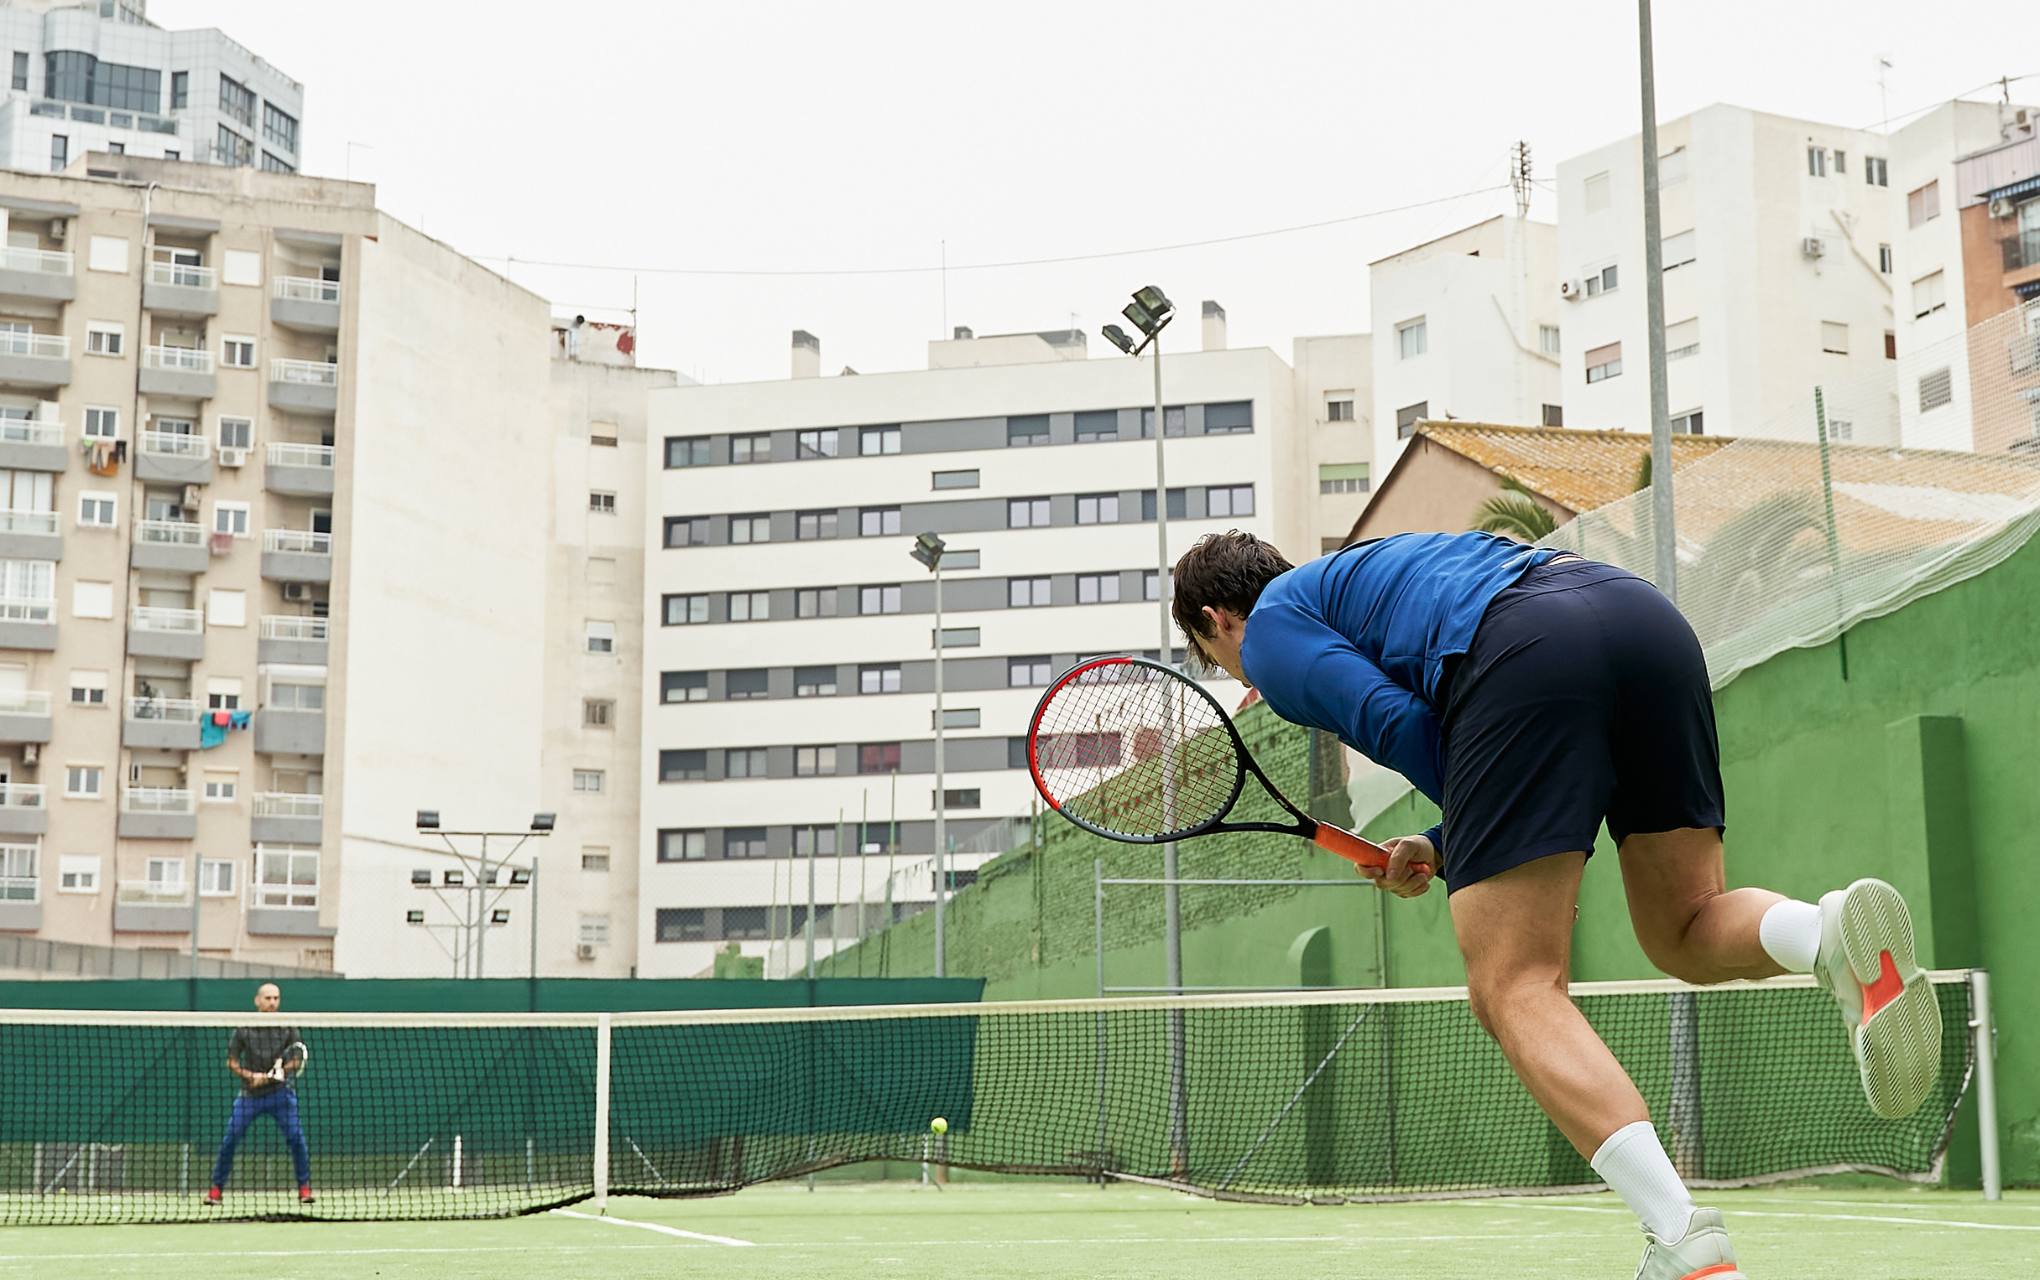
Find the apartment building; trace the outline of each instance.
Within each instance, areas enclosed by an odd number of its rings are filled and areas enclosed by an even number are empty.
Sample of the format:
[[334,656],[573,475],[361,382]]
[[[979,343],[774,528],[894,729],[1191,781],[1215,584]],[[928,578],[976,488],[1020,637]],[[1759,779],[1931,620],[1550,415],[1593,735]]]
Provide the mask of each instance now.
[[[1892,151],[1881,134],[1716,104],[1660,126],[1658,133],[1669,407],[1675,431],[1746,436],[1803,432],[1816,384],[1830,388],[1830,424],[1837,439],[1896,444],[1900,435],[1887,362],[1895,356]],[[1650,421],[1645,289],[1640,136],[1633,135],[1558,165],[1563,411],[1566,426],[1637,429]]]
[[58,172],[90,151],[296,172],[302,148],[303,86],[216,29],[168,31],[147,20],[146,0],[0,0],[0,63],[8,77],[0,105],[0,168]]
[[1556,426],[1564,424],[1559,377],[1561,300],[1557,286],[1558,227],[1514,216],[1500,215],[1369,263],[1372,326],[1372,462],[1379,475],[1387,475],[1419,421],[1452,419]]
[[[807,873],[817,871],[819,951],[886,918],[925,908],[934,898],[935,646],[943,654],[945,768],[941,801],[959,883],[1022,836],[1034,796],[1023,758],[1027,721],[1045,683],[1083,654],[1160,651],[1151,365],[1144,359],[1085,358],[1081,333],[967,336],[931,343],[928,370],[820,378],[820,342],[796,332],[790,380],[654,391],[650,423],[660,458],[645,510],[644,749],[637,909],[641,976],[703,973],[730,941],[754,956],[807,924]],[[1238,526],[1307,557],[1318,548],[1312,450],[1296,400],[1299,375],[1269,350],[1223,350],[1222,324],[1211,326],[1207,351],[1172,350],[1162,361],[1170,555],[1207,532]],[[909,553],[924,530],[945,539],[940,630],[931,575]],[[1357,394],[1364,373],[1318,371],[1307,385]]]
[[1370,498],[1375,482],[1372,418],[1371,334],[1299,337],[1291,346],[1295,386],[1293,401],[1297,422],[1307,444],[1309,474],[1316,477],[1317,489],[1310,529],[1317,551],[1336,550]]

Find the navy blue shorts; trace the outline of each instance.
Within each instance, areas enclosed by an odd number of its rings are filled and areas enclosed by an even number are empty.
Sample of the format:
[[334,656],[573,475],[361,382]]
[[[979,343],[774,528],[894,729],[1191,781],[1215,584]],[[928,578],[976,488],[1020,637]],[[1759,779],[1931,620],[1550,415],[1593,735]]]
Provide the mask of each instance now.
[[1467,653],[1447,662],[1443,721],[1445,882],[1453,891],[1543,856],[1592,849],[1603,821],[1618,846],[1631,833],[1725,826],[1725,814],[1713,704],[1701,646],[1684,617],[1653,585],[1620,569],[1588,560],[1562,559],[1536,567],[1490,602]]

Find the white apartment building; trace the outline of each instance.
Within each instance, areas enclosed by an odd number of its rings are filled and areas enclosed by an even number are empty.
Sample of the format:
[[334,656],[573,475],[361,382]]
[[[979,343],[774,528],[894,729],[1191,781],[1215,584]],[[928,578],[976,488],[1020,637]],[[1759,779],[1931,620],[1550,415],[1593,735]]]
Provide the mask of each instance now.
[[[819,378],[819,342],[794,334],[795,377],[781,381],[653,392],[651,432],[663,454],[646,503],[644,764],[637,909],[640,976],[697,975],[730,940],[752,955],[805,924],[809,855],[837,856],[817,866],[820,903],[864,903],[869,924],[926,907],[934,894],[934,583],[909,552],[923,530],[942,536],[946,822],[962,884],[985,859],[1019,841],[1035,795],[1023,764],[1027,720],[1050,677],[1086,654],[1159,650],[1151,367],[1145,359],[1082,358],[1080,334],[969,336],[930,344],[929,370]],[[1267,349],[1183,351],[1178,344],[1163,358],[1170,556],[1207,532],[1236,527],[1273,539],[1298,559],[1316,552],[1312,458],[1292,369]],[[815,916],[820,951],[859,932],[824,906]],[[1318,394],[1361,388],[1351,372],[1312,376]]]
[[[1894,229],[1902,212],[1893,196],[1891,147],[1881,134],[1716,105],[1661,125],[1658,130],[1669,398],[1674,430],[1745,436],[1809,432],[1813,388],[1827,387],[1834,436],[1863,443],[1897,443],[1899,436],[1887,362],[1894,350]],[[1563,404],[1566,426],[1647,430],[1650,419],[1645,290],[1640,135],[1633,135],[1558,165]]]
[[[1373,470],[1371,334],[1300,337],[1294,340],[1292,351],[1295,387],[1293,402],[1299,428],[1304,431],[1308,447],[1310,474],[1316,476],[1317,494],[1310,526],[1317,551],[1337,550],[1370,498],[1375,474]],[[1291,555],[1310,552],[1301,547]]]
[[1429,418],[1563,426],[1559,374],[1561,301],[1557,290],[1558,227],[1509,215],[1499,215],[1368,264],[1372,329],[1372,462],[1379,475],[1388,474],[1418,421]]
[[300,166],[304,87],[217,30],[167,31],[147,21],[146,0],[0,0],[0,66],[8,76],[0,107],[0,168],[58,172],[89,151],[295,172]]

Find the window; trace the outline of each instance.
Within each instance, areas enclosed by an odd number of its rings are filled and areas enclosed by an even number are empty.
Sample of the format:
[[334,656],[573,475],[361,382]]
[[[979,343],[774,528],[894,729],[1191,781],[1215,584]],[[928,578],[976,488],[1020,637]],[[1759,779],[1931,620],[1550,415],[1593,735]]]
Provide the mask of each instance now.
[[767,776],[767,751],[763,748],[738,748],[724,750],[724,777],[733,779],[760,778]]
[[1894,266],[1893,246],[1887,243],[1880,243],[1878,247],[1878,261],[1880,274],[1892,274]]
[[[1166,437],[1171,438],[1181,437],[1187,434],[1187,412],[1183,406],[1165,406],[1165,429]],[[1153,412],[1152,408],[1142,409],[1141,428],[1142,439],[1152,439],[1154,435]]]
[[30,73],[29,54],[24,51],[17,51],[13,53],[12,72],[12,89],[25,91],[29,89],[29,77]]
[[729,541],[731,545],[743,545],[770,542],[770,515],[765,513],[749,513],[730,516]]
[[1659,157],[1658,170],[1659,184],[1661,188],[1672,186],[1685,180],[1689,171],[1687,150],[1683,147],[1678,147],[1668,153],[1663,154]]
[[975,570],[981,567],[980,551],[976,549],[958,550],[953,548],[946,551],[942,562],[953,570]]
[[1833,153],[1833,170],[1838,175],[1846,174],[1847,170],[1846,161],[1846,151],[1837,148]]
[[614,728],[616,703],[609,699],[583,699],[583,714],[582,723],[584,728]]
[[707,935],[706,922],[706,910],[702,908],[658,908],[655,913],[655,941],[661,943],[705,940]]
[[708,674],[704,671],[661,672],[661,703],[666,704],[706,701],[708,692]]
[[241,136],[224,124],[217,126],[215,145],[215,155],[217,163],[231,168],[252,164],[254,147],[251,141]]
[[837,693],[837,668],[833,666],[801,666],[794,669],[794,697],[808,697],[833,696]]
[[102,794],[103,770],[100,766],[84,765],[69,765],[66,769],[66,796],[70,798],[98,799]]
[[1945,367],[1923,375],[1919,381],[1919,407],[1923,413],[1952,403],[1952,385],[1951,370]]
[[1882,187],[1888,187],[1888,162],[1886,158],[1878,157],[1865,157],[1863,165],[1866,184]]
[[1830,438],[1836,442],[1846,443],[1853,440],[1853,423],[1847,420],[1835,418],[1829,418],[1828,425]]
[[[101,858],[95,855],[64,855],[59,859],[59,892],[80,893],[94,893],[98,892]],[[17,55],[18,60],[27,55]]]
[[902,526],[900,507],[867,507],[859,510],[859,536],[883,536],[900,534]]
[[710,539],[710,519],[704,516],[688,517],[666,517],[664,524],[664,546],[670,549],[698,545],[706,545]]
[[87,355],[118,357],[123,354],[124,342],[124,325],[106,322],[88,322],[85,349]]
[[659,755],[659,781],[663,783],[706,780],[706,750],[660,750]]
[[1618,264],[1608,263],[1588,272],[1585,281],[1585,292],[1588,297],[1598,296],[1615,290],[1619,283],[1619,275]]
[[1048,444],[1051,440],[1048,415],[1028,415],[1007,418],[1007,447],[1028,447]]
[[1364,493],[1369,490],[1369,463],[1350,463],[1346,464],[1323,464],[1318,467],[1320,494]]
[[605,773],[601,770],[578,770],[572,770],[572,791],[581,794],[601,794],[605,789]]
[[770,620],[770,592],[731,592],[728,597],[728,617],[730,622],[738,622]]
[[859,433],[859,456],[879,456],[900,454],[901,436],[899,426],[865,427]]
[[220,80],[220,107],[222,112],[246,125],[253,126],[255,95],[252,90],[222,73]]
[[796,618],[836,617],[839,595],[836,588],[811,588],[796,590]]
[[1685,434],[1700,435],[1704,434],[1703,411],[1698,408],[1670,417],[1670,429],[1675,434]]
[[1116,493],[1078,495],[1076,500],[1077,524],[1082,524],[1118,523],[1119,499]]
[[250,517],[250,505],[245,502],[216,501],[214,505],[214,516],[213,529],[215,533],[228,534],[237,538],[249,537]]
[[792,828],[794,857],[834,857],[838,852],[837,830],[834,826],[812,825],[803,825]]
[[1009,578],[1009,607],[1016,608],[1040,607],[1050,604],[1050,579],[1046,577]]
[[1355,421],[1355,401],[1352,391],[1327,392],[1326,405],[1326,421],[1331,422]]
[[1589,385],[1620,376],[1622,370],[1621,343],[1617,342],[1589,350],[1585,356],[1585,378]]
[[1205,435],[1215,435],[1252,433],[1252,401],[1247,401],[1208,404],[1205,410]]
[[719,936],[724,939],[762,939],[770,936],[770,926],[768,918],[768,908],[763,906],[730,906],[722,908],[720,913],[721,927]]
[[1584,212],[1590,214],[1607,210],[1610,205],[1610,176],[1607,171],[1588,176],[1583,183]]
[[1541,407],[1541,425],[1548,428],[1556,428],[1563,427],[1564,421],[1562,405],[1543,403]]
[[836,773],[836,746],[800,746],[795,748],[794,776],[828,776]]
[[901,743],[894,742],[863,744],[858,747],[858,773],[863,774],[878,774],[899,771],[901,763]]
[[95,528],[111,528],[116,525],[117,495],[109,492],[87,490],[80,493],[79,498],[78,524],[82,527]]
[[1663,269],[1668,271],[1681,266],[1690,264],[1696,260],[1696,234],[1692,229],[1663,238],[1661,242],[1661,260]]
[[583,871],[598,872],[606,872],[610,870],[610,850],[604,846],[585,846],[581,852],[581,867]]
[[1826,176],[1828,167],[1828,152],[1826,148],[1809,145],[1807,149],[1807,170],[1810,176],[1821,177]]
[[[945,811],[956,809],[975,809],[981,807],[981,790],[976,787],[966,789],[946,789],[942,792],[940,807]],[[931,807],[935,801],[935,796],[931,792]]]
[[1045,497],[1010,499],[1008,505],[1008,528],[1046,527],[1050,520],[1050,500]]
[[1118,435],[1117,411],[1087,411],[1075,413],[1074,438],[1077,443],[1092,443],[1116,440]]
[[216,426],[219,447],[223,449],[248,449],[252,447],[252,419],[237,417],[221,417],[217,419]]
[[1149,601],[1160,601],[1160,575],[1156,570],[1143,571],[1143,599]]
[[678,862],[706,859],[706,832],[702,830],[672,829],[661,829],[658,834],[656,857],[658,862]]
[[69,699],[72,705],[93,706],[105,705],[108,676],[104,670],[76,670],[71,673],[69,685]]
[[859,588],[859,614],[864,616],[901,613],[901,587],[897,585],[872,585]]
[[588,506],[591,512],[604,515],[615,515],[617,511],[616,494],[612,491],[590,490]]
[[1254,515],[1254,495],[1252,485],[1216,486],[1207,489],[1207,514],[1212,517],[1248,517]]
[[1945,276],[1943,271],[1937,270],[1914,281],[1912,287],[1913,308],[1916,320],[1943,309],[1946,305]]
[[1539,348],[1543,353],[1554,356],[1561,354],[1561,331],[1558,325],[1539,325]]
[[1908,227],[1915,228],[1939,216],[1940,206],[1937,178],[1908,193],[1907,199]]
[[83,434],[87,439],[113,440],[119,437],[119,410],[115,408],[99,407],[87,407],[84,412]]
[[708,620],[708,596],[704,594],[689,594],[685,595],[666,595],[662,597],[663,611],[663,625],[667,626],[703,624]]
[[1418,423],[1428,417],[1428,401],[1421,401],[1415,404],[1403,407],[1396,411],[1397,439],[1407,439],[1412,436]]
[[1008,659],[1009,674],[1008,687],[1013,688],[1046,686],[1051,678],[1051,658],[1045,655],[1014,657]]
[[251,369],[255,367],[255,343],[253,338],[236,336],[223,336],[222,345],[221,363],[223,367]]
[[285,151],[294,153],[297,149],[297,120],[277,107],[273,102],[264,101],[263,134],[265,140]]
[[613,448],[618,447],[619,439],[616,424],[597,422],[590,425],[589,440],[591,447],[604,447]]
[[[582,946],[607,946],[610,941],[610,916],[606,913],[580,913],[577,922],[577,943]],[[586,866],[586,858],[584,854],[584,870]],[[606,870],[606,855],[604,861]]]
[[810,429],[796,432],[796,459],[837,458],[839,450],[839,437],[837,429]]
[[761,858],[767,856],[767,833],[764,827],[732,827],[725,829],[723,837],[723,856],[727,859]]
[[60,172],[68,165],[68,135],[52,134],[50,146],[50,172]]
[[1078,604],[1115,603],[1120,601],[1120,576],[1116,574],[1100,574],[1078,575],[1076,580]]
[[977,647],[981,642],[980,628],[974,627],[966,628],[944,628],[937,636],[931,636],[931,641],[943,648]]
[[834,509],[819,509],[796,512],[796,540],[832,539],[838,536],[838,526],[839,512]]
[[108,619],[112,618],[112,584],[108,582],[94,582],[78,580],[73,582],[73,615],[82,618]]
[[1821,324],[1821,345],[1823,353],[1847,355],[1848,351],[1848,328],[1847,323],[1824,321]]
[[230,770],[205,770],[203,778],[203,797],[205,801],[213,803],[228,803],[235,800],[237,793],[237,772]]
[[859,666],[859,694],[893,693],[901,691],[901,668],[898,663],[888,664],[867,664]]
[[584,625],[585,651],[591,654],[610,654],[615,652],[615,625],[613,621],[599,620],[585,620]]
[[1886,358],[1892,360],[1897,359],[1897,347],[1895,331],[1886,330],[1884,334],[1884,353]]
[[771,438],[769,433],[733,435],[730,440],[730,460],[732,465],[744,465],[769,462],[771,452]]
[[171,90],[170,109],[174,111],[188,107],[189,89],[189,73],[184,71],[174,71],[171,78]]
[[1694,317],[1667,325],[1665,330],[1666,360],[1689,358],[1698,353],[1700,344],[1699,321]]
[[[212,710],[239,710],[243,686],[240,678],[222,677],[210,677],[207,682],[207,709]],[[276,686],[280,688],[297,686]]]
[[280,679],[271,683],[266,705],[274,709],[304,711],[323,711],[325,703],[325,685],[321,683],[300,683],[286,682]]
[[705,437],[666,437],[665,442],[665,459],[664,466],[668,469],[674,469],[709,465],[710,460],[709,439]]
[[[1182,488],[1170,488],[1167,493],[1166,510],[1168,519],[1175,520],[1187,518],[1187,490]],[[1155,520],[1155,496],[1153,490],[1146,490],[1141,493],[1141,520],[1150,521]]]
[[960,470],[936,471],[931,474],[931,487],[936,490],[975,489],[980,486],[980,472],[974,468]]
[[1425,317],[1419,317],[1396,325],[1397,351],[1399,359],[1411,359],[1424,355],[1427,350],[1427,321]]
[[766,668],[730,669],[725,676],[725,700],[749,700],[766,698],[769,693],[769,674]]
[[231,590],[212,588],[207,591],[206,603],[207,624],[211,626],[232,627],[246,626],[246,592],[242,590]]

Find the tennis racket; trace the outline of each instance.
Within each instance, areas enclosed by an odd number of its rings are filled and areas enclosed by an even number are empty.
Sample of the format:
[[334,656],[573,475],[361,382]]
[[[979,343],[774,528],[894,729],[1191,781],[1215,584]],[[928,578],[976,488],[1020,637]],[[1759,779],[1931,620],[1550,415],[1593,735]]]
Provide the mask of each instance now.
[[[1049,805],[1080,828],[1120,842],[1154,844],[1225,832],[1272,832],[1296,835],[1360,866],[1385,868],[1390,857],[1384,848],[1339,827],[1312,819],[1286,798],[1259,767],[1219,702],[1197,682],[1152,660],[1113,655],[1080,663],[1054,681],[1037,704],[1027,736],[1029,769],[1037,789]],[[1295,821],[1290,822],[1228,821],[1249,776]]]
[[301,1078],[308,1063],[308,1048],[300,1041],[293,1041],[281,1051],[267,1074],[269,1078],[275,1081],[289,1083]]

